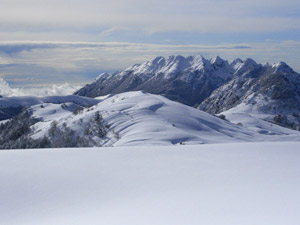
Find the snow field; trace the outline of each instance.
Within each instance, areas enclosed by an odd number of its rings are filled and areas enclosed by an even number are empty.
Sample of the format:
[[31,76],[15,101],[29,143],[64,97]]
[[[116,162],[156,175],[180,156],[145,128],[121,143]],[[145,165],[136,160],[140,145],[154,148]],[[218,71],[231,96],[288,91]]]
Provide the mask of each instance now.
[[299,181],[300,173],[300,159],[299,142],[279,142],[277,143],[240,143],[182,146],[169,146],[97,148],[69,149],[51,149],[8,151],[1,151],[0,164],[0,200],[0,224],[44,225],[51,224],[68,224],[77,225],[81,224],[130,225],[168,225],[197,224],[213,225],[217,224],[228,225],[264,225],[268,224],[277,225],[287,224],[292,225],[298,225],[300,221],[299,209],[300,205]]

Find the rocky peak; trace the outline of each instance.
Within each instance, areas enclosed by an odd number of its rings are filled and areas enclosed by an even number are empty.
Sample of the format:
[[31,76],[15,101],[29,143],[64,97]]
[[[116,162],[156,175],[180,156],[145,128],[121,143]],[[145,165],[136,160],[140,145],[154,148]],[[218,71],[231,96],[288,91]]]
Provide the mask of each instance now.
[[221,58],[222,57],[217,56],[213,58],[210,60],[210,63],[213,65],[219,66],[223,66],[223,64],[227,62],[227,63],[229,63]]
[[95,80],[96,81],[100,80],[104,80],[108,78],[110,75],[108,73],[104,72],[105,73],[101,73]]
[[273,70],[274,68],[274,73],[295,73],[293,69],[290,67],[284,62],[278,62],[280,63],[276,63],[272,65]]

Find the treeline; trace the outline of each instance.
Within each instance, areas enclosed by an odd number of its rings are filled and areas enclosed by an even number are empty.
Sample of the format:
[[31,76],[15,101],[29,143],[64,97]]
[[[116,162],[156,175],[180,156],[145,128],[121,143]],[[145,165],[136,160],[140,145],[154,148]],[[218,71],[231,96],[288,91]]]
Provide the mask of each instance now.
[[38,120],[32,118],[30,111],[24,111],[11,119],[7,122],[0,124],[0,149],[17,149],[40,148],[46,148],[50,146],[49,140],[45,137],[40,139],[35,140],[29,137],[28,133],[29,134],[31,130],[31,126],[35,124]]
[[277,114],[279,115],[274,116],[273,120],[275,124],[285,127],[295,130],[296,130],[300,131],[300,115],[297,113],[296,112],[292,113],[292,115],[294,118],[294,120],[290,120],[286,115]]
[[32,132],[31,126],[40,121],[31,117],[31,112],[25,111],[14,117],[8,121],[0,125],[0,149],[19,149],[42,148],[51,148],[74,147],[86,147],[99,146],[102,144],[95,141],[94,137],[104,138],[107,133],[107,128],[109,127],[105,125],[102,117],[99,112],[96,112],[94,116],[86,125],[84,129],[84,134],[78,134],[64,123],[62,126],[58,126],[57,122],[53,121],[50,128],[47,133],[44,137],[38,139],[34,139],[29,136]]

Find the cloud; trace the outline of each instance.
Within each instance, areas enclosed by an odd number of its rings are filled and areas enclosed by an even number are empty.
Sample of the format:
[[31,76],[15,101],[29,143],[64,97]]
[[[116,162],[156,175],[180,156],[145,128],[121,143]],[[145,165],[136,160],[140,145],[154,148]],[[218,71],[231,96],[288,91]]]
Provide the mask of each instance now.
[[51,96],[59,96],[70,95],[74,93],[77,90],[83,86],[78,86],[70,85],[67,83],[59,85],[41,86],[37,87],[25,88],[14,88],[9,85],[6,81],[1,78],[0,79],[0,95],[4,97],[25,96],[34,96],[38,97]]
[[113,0],[109,1],[99,0],[81,0],[69,1],[63,0],[59,1],[53,0],[39,1],[31,0],[25,1],[15,0],[11,0],[1,4],[0,15],[0,25],[3,30],[19,30],[43,31],[47,32],[52,31],[96,28],[103,29],[98,32],[107,35],[104,31],[109,32],[119,30],[138,30],[146,33],[150,33],[170,31],[193,32],[212,32],[216,33],[225,32],[248,32],[285,31],[299,29],[300,25],[300,17],[299,13],[300,5],[299,1],[293,0],[288,0],[284,1],[280,0],[275,1],[265,0],[242,0],[244,1],[231,0],[227,1],[223,0],[188,0],[184,1],[174,0],[154,0],[150,2],[145,0]]
[[28,88],[25,88],[21,89],[21,92],[23,96],[35,96],[39,97],[50,96],[61,96],[70,95],[74,93],[74,92],[78,90],[83,86],[79,85],[71,85],[67,83],[59,85],[44,86]]
[[26,44],[18,43],[16,44],[1,44],[0,47],[0,55],[1,53],[10,54],[16,54],[25,51],[31,51],[35,49],[42,49],[53,48],[56,46],[52,44],[37,44],[39,43],[32,44],[28,43]]
[[0,79],[0,95],[5,97],[18,96],[22,95],[22,93],[19,89],[15,88],[11,88],[8,83],[1,78]]

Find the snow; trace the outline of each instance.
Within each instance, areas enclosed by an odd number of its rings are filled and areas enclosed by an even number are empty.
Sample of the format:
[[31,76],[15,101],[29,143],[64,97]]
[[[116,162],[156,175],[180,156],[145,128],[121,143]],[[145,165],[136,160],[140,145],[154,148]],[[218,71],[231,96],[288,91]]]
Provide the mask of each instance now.
[[[157,95],[153,95],[141,92],[127,92],[129,93],[120,94],[101,102],[97,106],[104,118],[114,131],[119,133],[123,137],[112,145],[116,146],[137,145],[166,145],[183,143],[190,144],[225,142],[244,140],[250,140],[249,134],[242,131],[237,127],[230,127],[227,122],[221,120],[208,114],[195,109],[169,100],[163,97]],[[233,138],[233,133],[240,131],[240,134]]]
[[[209,114],[191,107],[169,100],[161,96],[145,93],[140,91],[118,94],[113,96],[109,95],[98,99],[100,102],[92,107],[85,109],[77,115],[72,114],[72,110],[77,106],[73,104],[43,104],[43,109],[40,105],[36,105],[31,108],[34,117],[41,121],[32,126],[33,131],[31,138],[41,138],[48,133],[52,122],[55,120],[59,128],[65,124],[75,131],[78,136],[84,135],[85,127],[90,127],[96,112],[100,112],[104,120],[105,124],[109,127],[107,137],[102,140],[98,139],[98,146],[140,146],[157,145],[202,144],[237,142],[268,141],[289,141],[300,140],[300,132],[287,129],[264,122],[265,127],[261,128],[259,123],[252,124],[252,127],[247,124],[245,120],[227,122]],[[239,122],[243,122],[244,126],[235,125]],[[268,128],[268,132],[261,131]]]
[[204,68],[205,63],[209,65],[210,61],[205,59],[204,57],[199,55],[195,56],[184,57],[180,55],[176,56],[170,56],[167,58],[161,57],[157,57],[152,60],[146,62],[142,64],[135,65],[125,70],[126,71],[134,71],[134,74],[140,76],[147,76],[147,74],[165,74],[165,78],[169,78],[178,73],[181,72],[193,70],[200,70]]
[[268,224],[277,225],[287,224],[292,225],[298,225],[300,221],[299,209],[300,205],[300,159],[299,142],[276,143],[238,143],[187,146],[149,147],[87,148],[83,149],[52,149],[9,151],[1,151],[0,164],[0,200],[0,224],[40,225],[65,224],[79,225],[83,224],[128,225],[180,225],[184,224],[193,225],[203,224],[208,225],[220,224],[225,225],[264,225]]
[[210,60],[211,64],[215,64],[219,66],[223,66],[221,65],[226,61],[221,58],[222,57],[217,56],[215,57]]
[[[228,62],[217,56],[209,60],[200,55],[185,57],[180,55],[176,56],[170,56],[167,58],[161,57],[157,57],[153,59],[142,64],[138,64],[128,68],[119,74],[122,76],[128,73],[126,72],[132,71],[137,76],[142,77],[146,77],[150,75],[164,74],[166,79],[174,77],[176,74],[181,73],[187,72],[187,74],[192,74],[196,71],[209,71],[210,76],[217,77],[227,80],[233,78],[233,75],[238,76],[245,74],[250,71],[261,65],[256,63],[253,59],[248,58],[243,61],[238,58],[229,64]],[[183,80],[187,80],[189,78],[182,78]]]
[[226,120],[227,119],[231,122],[237,124],[239,124],[247,129],[252,130],[258,133],[268,135],[273,135],[273,137],[276,137],[276,135],[283,135],[282,138],[286,137],[284,136],[289,136],[289,140],[292,140],[291,138],[294,137],[294,139],[293,140],[298,141],[296,140],[300,141],[300,139],[299,132],[273,124],[262,119],[257,118],[257,117],[247,113],[235,113],[223,112],[225,113],[221,113],[226,116]]
[[[259,109],[260,106],[270,104],[271,101],[265,101],[262,95],[257,95],[255,99],[255,105],[249,104],[246,99],[245,101],[230,109],[226,111],[219,113],[225,115],[226,119],[235,124],[241,123],[244,128],[269,136],[270,137],[266,139],[270,141],[274,138],[282,140],[286,139],[290,141],[292,140],[296,141],[300,141],[299,131],[289,129],[275,124],[267,121],[273,121],[274,115],[275,115],[273,111],[269,110],[266,112]],[[252,98],[250,95],[249,97],[250,101]]]
[[236,76],[242,76],[246,74],[250,71],[256,68],[259,68],[257,67],[262,65],[261,64],[257,64],[253,59],[249,58],[245,59],[247,60],[242,61],[239,59],[233,61],[232,65],[235,71],[234,74]]
[[[234,125],[203,112],[176,102],[171,101],[161,96],[135,91],[137,92],[129,92],[116,95],[103,97],[101,102],[94,106],[84,110],[79,115],[74,115],[68,107],[62,107],[62,104],[43,104],[43,107],[36,105],[32,107],[33,117],[41,120],[32,127],[34,131],[32,138],[40,138],[46,135],[52,121],[56,121],[58,126],[62,126],[64,123],[78,134],[83,135],[84,129],[90,122],[97,111],[101,114],[106,124],[110,127],[110,131],[104,145],[109,146],[157,145],[188,144],[216,143],[223,142],[249,141],[253,138],[252,134]],[[116,134],[120,135],[120,139],[116,140]]]

